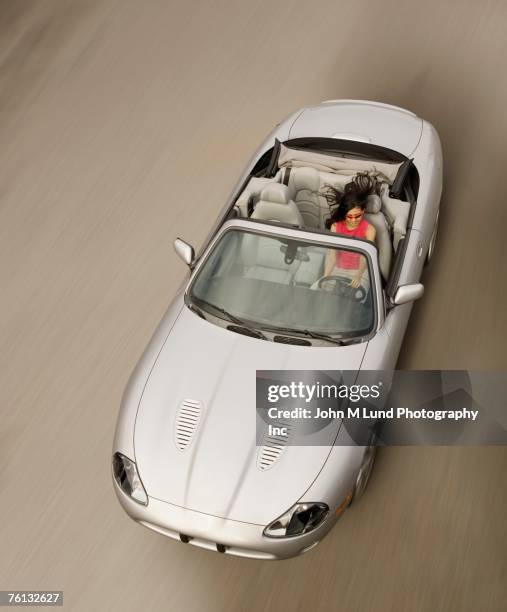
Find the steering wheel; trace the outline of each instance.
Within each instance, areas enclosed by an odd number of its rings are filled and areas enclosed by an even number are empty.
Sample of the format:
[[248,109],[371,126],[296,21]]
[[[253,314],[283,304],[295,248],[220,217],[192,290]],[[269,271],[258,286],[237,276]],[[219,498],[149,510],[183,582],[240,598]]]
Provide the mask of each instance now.
[[351,282],[348,277],[335,275],[329,275],[327,276],[323,276],[318,282],[318,288],[321,289],[323,284],[329,281],[335,281],[335,285],[333,292],[337,294],[341,297],[344,297],[356,302],[362,302],[366,296],[366,290],[361,284],[356,288],[352,287],[350,283]]

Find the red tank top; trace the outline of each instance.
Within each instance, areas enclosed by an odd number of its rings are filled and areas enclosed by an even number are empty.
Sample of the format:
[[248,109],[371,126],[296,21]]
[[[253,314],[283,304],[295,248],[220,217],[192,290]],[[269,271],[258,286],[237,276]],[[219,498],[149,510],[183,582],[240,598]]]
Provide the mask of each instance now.
[[[336,267],[344,269],[359,269],[361,255],[350,251],[340,250],[336,252]],[[339,234],[350,237],[361,238],[365,238],[369,223],[363,218],[357,227],[352,229],[347,228],[345,221],[339,221],[334,226],[334,231]]]

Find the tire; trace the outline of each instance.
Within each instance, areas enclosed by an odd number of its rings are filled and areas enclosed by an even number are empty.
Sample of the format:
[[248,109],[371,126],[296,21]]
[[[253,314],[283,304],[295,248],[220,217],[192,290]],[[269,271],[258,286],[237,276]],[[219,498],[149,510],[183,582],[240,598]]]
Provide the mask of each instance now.
[[373,470],[377,449],[376,444],[370,444],[365,451],[362,463],[357,476],[353,495],[350,504],[355,502],[362,497],[369,481]]
[[430,240],[428,250],[425,261],[425,265],[429,264],[434,252],[436,241],[438,230],[439,212],[438,210],[435,223],[432,234]]

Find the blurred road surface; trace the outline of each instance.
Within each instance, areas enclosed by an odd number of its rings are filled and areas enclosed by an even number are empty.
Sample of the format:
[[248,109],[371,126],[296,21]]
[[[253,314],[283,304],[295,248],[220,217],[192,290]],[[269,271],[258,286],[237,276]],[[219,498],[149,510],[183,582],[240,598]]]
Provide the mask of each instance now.
[[318,547],[306,556],[279,563],[235,559],[175,543],[135,525],[121,510],[110,483],[110,451],[121,394],[130,373],[185,271],[172,249],[177,235],[199,245],[250,155],[276,122],[299,107],[332,98],[370,98],[406,107],[433,122],[442,137],[445,159],[445,188],[438,248],[432,265],[425,274],[426,296],[416,305],[399,366],[406,368],[507,368],[506,182],[507,102],[507,4],[502,0],[427,0],[206,1],[158,0],[2,0],[0,23],[0,538],[0,589],[64,589],[66,608],[74,610],[171,610],[180,611],[293,610],[507,610],[507,450],[503,448],[382,448],[369,491]]

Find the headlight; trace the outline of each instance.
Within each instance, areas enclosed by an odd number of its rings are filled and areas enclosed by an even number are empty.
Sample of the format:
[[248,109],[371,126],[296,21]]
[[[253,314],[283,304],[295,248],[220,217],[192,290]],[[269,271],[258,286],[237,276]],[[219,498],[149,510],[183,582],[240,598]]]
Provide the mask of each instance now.
[[135,463],[120,453],[115,453],[113,457],[113,474],[116,481],[122,490],[136,501],[144,505],[148,505],[148,497],[139,477]]
[[309,503],[297,503],[285,513],[274,521],[264,529],[264,535],[268,537],[277,538],[281,538],[301,535],[311,531],[320,525],[327,516],[329,512],[329,507],[323,503]]

